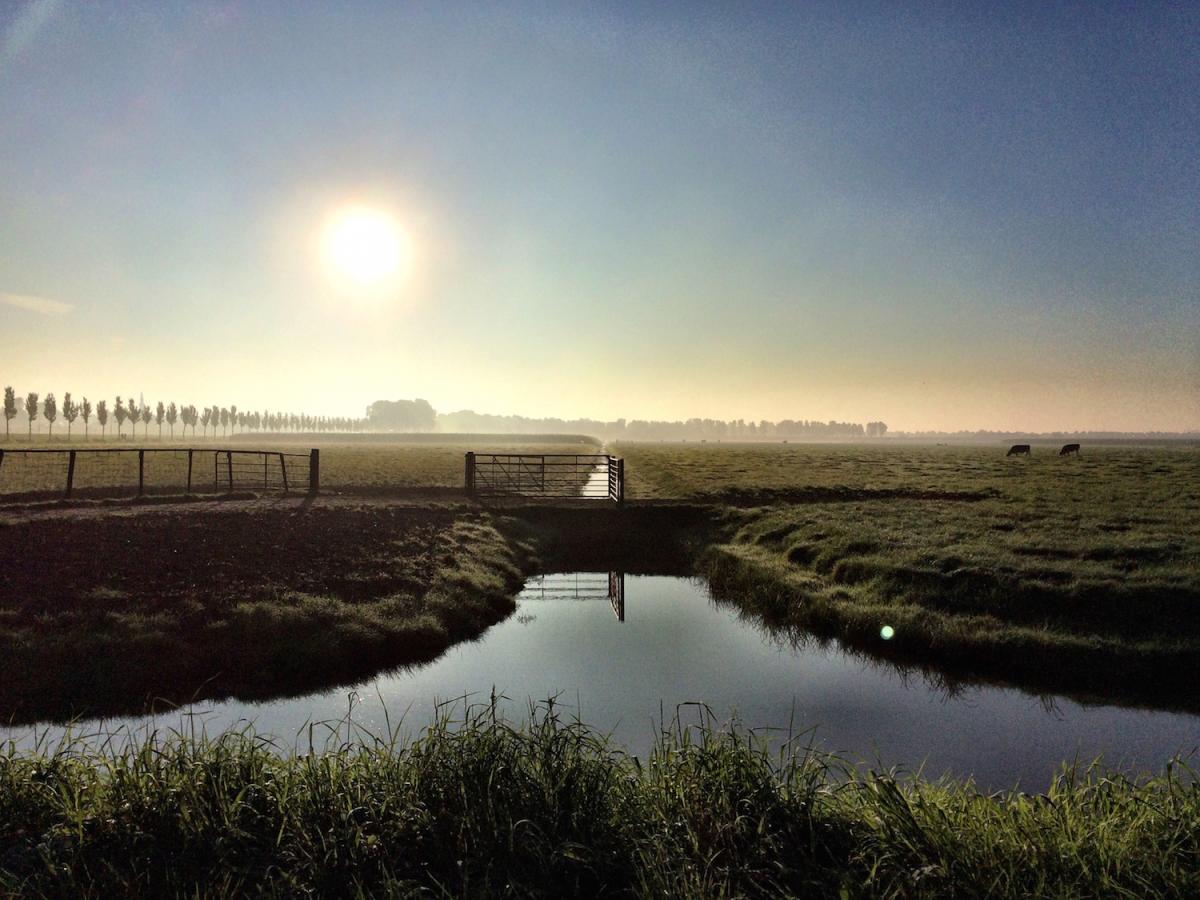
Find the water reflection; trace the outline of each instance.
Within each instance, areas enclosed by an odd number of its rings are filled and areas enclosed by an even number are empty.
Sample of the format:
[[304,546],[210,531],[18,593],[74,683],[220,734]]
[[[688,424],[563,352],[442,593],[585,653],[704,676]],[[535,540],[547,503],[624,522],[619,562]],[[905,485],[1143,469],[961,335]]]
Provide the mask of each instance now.
[[[514,721],[526,716],[531,702],[555,698],[556,707],[605,733],[637,755],[646,754],[658,730],[689,704],[702,704],[720,719],[781,736],[804,734],[806,741],[856,764],[973,777],[986,791],[1020,785],[1041,791],[1063,761],[1104,758],[1106,766],[1139,770],[1159,770],[1173,755],[1192,751],[1200,742],[1200,716],[1105,706],[1084,706],[1066,698],[1038,698],[1010,688],[962,684],[851,652],[802,632],[770,630],[757,618],[712,597],[703,581],[598,571],[534,578],[519,597],[516,613],[472,641],[457,645],[429,664],[388,672],[355,686],[260,704],[232,702],[192,706],[210,734],[248,722],[259,732],[277,736],[280,746],[305,745],[314,723],[346,721],[348,694],[356,694],[350,717],[362,734],[385,734],[402,721],[404,734],[414,735],[437,714],[439,700],[486,702],[493,693],[503,696],[499,708]],[[169,716],[83,724],[81,728],[180,727],[180,713]],[[31,731],[13,729],[6,734],[27,745]]]
[[519,598],[527,602],[537,600],[607,600],[619,622],[625,622],[625,572],[609,571],[606,577],[604,573],[578,573],[541,575],[528,578]]

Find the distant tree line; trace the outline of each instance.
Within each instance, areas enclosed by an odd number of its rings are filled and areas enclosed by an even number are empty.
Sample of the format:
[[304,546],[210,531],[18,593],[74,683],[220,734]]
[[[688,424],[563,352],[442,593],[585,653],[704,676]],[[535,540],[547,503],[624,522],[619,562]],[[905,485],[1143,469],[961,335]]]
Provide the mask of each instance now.
[[918,430],[894,432],[894,437],[925,441],[933,439],[964,442],[998,442],[1035,439],[1058,440],[1080,438],[1095,440],[1195,440],[1200,438],[1200,431],[1141,431],[1063,430],[1042,432],[1011,430],[989,430],[981,429],[952,431],[936,430]]
[[437,429],[446,432],[487,433],[580,433],[610,440],[723,440],[740,441],[806,439],[826,440],[884,436],[888,426],[882,422],[864,424],[847,422],[785,419],[777,422],[694,418],[680,421],[623,419],[609,421],[585,419],[536,418],[482,414],[468,410],[436,415]]
[[42,397],[35,391],[20,398],[12,387],[4,388],[5,437],[9,438],[12,420],[24,412],[29,437],[40,417],[51,436],[60,417],[70,439],[79,419],[86,440],[94,421],[104,439],[111,421],[118,437],[135,436],[139,425],[145,438],[153,423],[161,440],[165,428],[172,439],[179,432],[213,438],[238,433],[289,433],[420,432],[521,434],[526,433],[584,434],[607,440],[718,440],[741,441],[802,439],[827,440],[883,437],[889,429],[882,421],[865,423],[785,419],[777,422],[694,418],[686,420],[612,420],[545,418],[483,414],[468,410],[439,414],[427,400],[379,400],[369,405],[363,418],[328,416],[240,409],[235,404],[203,406],[158,402],[154,405],[117,396],[110,408],[106,399],[92,404],[86,396],[77,404],[69,391],[63,394],[61,406],[52,392]]
[[41,398],[38,392],[30,392],[20,399],[12,386],[4,389],[5,438],[10,438],[12,421],[23,411],[28,436],[32,437],[34,425],[41,417],[51,437],[60,416],[66,426],[66,437],[70,439],[77,419],[81,420],[85,440],[89,438],[93,417],[104,440],[111,420],[114,424],[117,436],[124,437],[127,423],[130,437],[136,436],[137,426],[141,424],[143,437],[147,437],[151,423],[156,424],[158,437],[162,439],[164,424],[173,439],[177,424],[185,437],[190,427],[193,438],[199,425],[203,437],[225,436],[239,432],[271,432],[318,433],[355,432],[369,429],[367,420],[347,417],[325,416],[281,412],[240,410],[236,404],[200,407],[159,401],[154,405],[117,396],[111,409],[106,400],[98,400],[94,406],[86,396],[76,404],[70,392],[64,393],[61,406],[52,392]]

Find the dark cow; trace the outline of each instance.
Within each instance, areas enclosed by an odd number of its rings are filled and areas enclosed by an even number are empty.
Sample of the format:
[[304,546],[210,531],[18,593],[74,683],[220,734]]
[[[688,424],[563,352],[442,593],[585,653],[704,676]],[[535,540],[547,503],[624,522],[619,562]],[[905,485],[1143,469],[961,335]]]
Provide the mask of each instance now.
[[1031,456],[1031,446],[1027,444],[1017,444],[1015,445],[1011,446],[1006,455],[1007,456],[1020,455]]
[[1073,454],[1078,456],[1080,452],[1080,444],[1076,443],[1071,443],[1069,444],[1065,444],[1061,449],[1059,455],[1061,456],[1065,456]]

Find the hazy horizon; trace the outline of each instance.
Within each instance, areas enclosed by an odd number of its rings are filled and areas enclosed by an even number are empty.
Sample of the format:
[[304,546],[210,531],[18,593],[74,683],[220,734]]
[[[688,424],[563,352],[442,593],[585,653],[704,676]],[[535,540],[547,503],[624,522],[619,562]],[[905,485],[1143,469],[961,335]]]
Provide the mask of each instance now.
[[884,420],[895,431],[1200,431],[1200,6],[763,5],[750,14],[713,5],[424,6],[237,3],[78,5],[41,0],[0,9],[0,383],[31,392],[148,399],[357,417],[373,400],[423,397],[439,410],[563,418]]

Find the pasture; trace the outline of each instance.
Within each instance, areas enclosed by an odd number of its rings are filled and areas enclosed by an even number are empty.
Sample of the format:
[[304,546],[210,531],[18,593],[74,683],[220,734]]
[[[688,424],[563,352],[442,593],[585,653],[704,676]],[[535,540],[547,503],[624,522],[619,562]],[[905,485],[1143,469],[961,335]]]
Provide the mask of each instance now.
[[[322,448],[322,481],[331,491],[364,492],[376,491],[383,492],[395,488],[462,488],[464,478],[464,455],[467,450],[477,449],[478,445],[447,441],[435,444],[391,443],[382,444],[320,443],[314,445]],[[570,454],[599,452],[592,443],[548,443],[533,441],[520,441],[491,447],[506,453],[550,454],[561,453]]]
[[[420,642],[395,637],[408,615],[389,614],[385,628],[372,605],[390,596],[418,557],[428,578],[473,562],[451,544],[435,562],[413,547],[407,524],[429,514],[448,528],[470,516],[510,555],[502,566],[494,554],[485,560],[511,592],[514,567],[527,570],[548,554],[571,560],[602,547],[628,571],[696,571],[730,599],[774,626],[798,627],[868,653],[947,674],[1156,706],[1196,708],[1185,674],[1200,661],[1200,528],[1200,454],[1195,447],[1086,447],[1082,457],[1059,458],[1051,447],[1038,447],[1032,459],[1006,457],[1001,446],[618,444],[607,449],[626,458],[628,507],[572,513],[537,507],[496,514],[459,493],[466,443],[322,442],[323,493],[315,505],[263,496],[150,509],[135,505],[109,517],[68,505],[49,516],[14,508],[0,534],[6,557],[33,559],[44,546],[58,547],[54,564],[16,567],[1,600],[4,645],[77,684],[113,684],[84,665],[44,665],[84,643],[164,649],[177,639],[197,648],[176,658],[179,670],[159,684],[143,677],[98,699],[101,709],[126,709],[153,695],[186,698],[188,679],[202,681],[184,660],[203,660],[218,631],[242,648],[294,645],[287,658],[298,660],[292,626],[352,635],[327,647],[326,680],[344,676],[367,659],[381,665],[421,659]],[[233,601],[274,604],[290,625],[273,632],[261,609],[245,621],[263,624],[252,641],[224,610]],[[250,690],[229,675],[248,666],[249,649],[206,688],[209,695]],[[512,452],[579,452],[580,444],[511,443]],[[257,678],[255,689],[269,694],[294,688],[293,677]],[[43,690],[44,713],[70,714]]]
[[[1200,585],[1200,530],[1195,527],[1200,501],[1200,452],[1195,448],[1091,448],[1083,458],[1061,458],[1046,453],[1031,460],[1007,459],[995,448],[750,447],[705,449],[647,446],[619,447],[627,459],[629,491],[633,497],[685,497],[726,507],[740,528],[733,544],[779,555],[789,568],[832,586],[859,587],[866,595],[901,588],[875,580],[887,574],[916,586],[952,588],[958,602],[1001,615],[1023,589],[1036,591],[1045,602],[1057,596],[1074,598],[1097,609],[1127,603],[1138,609],[1133,615],[1185,614]],[[1053,620],[1062,610],[1043,605],[1038,617]],[[1186,625],[1174,616],[1160,623],[1167,630]]]
[[[326,489],[317,499],[270,494],[178,501],[14,505],[0,511],[0,552],[11,562],[0,585],[0,706],[9,722],[61,721],[76,715],[125,714],[195,699],[295,697],[426,662],[510,615],[524,575],[537,571],[617,570],[703,575],[717,599],[783,640],[837,641],[854,652],[945,681],[988,681],[1092,700],[1198,712],[1193,675],[1200,663],[1200,533],[1200,456],[1194,447],[1086,447],[1079,459],[1037,446],[1031,459],[1004,457],[1005,447],[619,444],[606,449],[626,459],[628,504],[559,508],[538,504],[490,507],[460,493],[464,444],[320,442]],[[99,755],[89,742],[0,752],[0,882],[5,890],[124,892],[265,890],[287,871],[287,891],[418,890],[684,894],[802,892],[908,896],[1071,894],[1170,895],[1191,887],[1197,866],[1195,778],[1175,768],[1134,781],[1098,772],[1063,776],[1042,796],[984,794],[971,783],[901,779],[810,753],[782,760],[755,749],[742,733],[705,727],[664,732],[650,760],[634,760],[583,726],[542,711],[526,726],[497,720],[493,710],[463,723],[437,722],[414,743],[357,733],[310,754],[281,755],[255,735],[178,736]],[[580,445],[505,444],[531,452],[579,452]]]
[[[627,458],[628,490],[633,497],[688,497],[725,508],[730,536],[714,543],[707,554],[709,577],[765,616],[837,637],[864,650],[965,675],[1005,680],[1035,688],[1194,708],[1189,674],[1200,661],[1200,454],[1195,447],[1086,447],[1082,457],[1059,458],[1056,447],[1037,447],[1031,459],[1007,458],[1003,447],[772,445],[712,446],[629,445],[616,449]],[[892,629],[890,640],[879,639],[884,625]]]
[[[463,484],[463,454],[478,444],[457,442],[450,436],[439,442],[408,442],[399,437],[371,441],[311,435],[302,442],[267,435],[261,442],[240,434],[234,440],[160,441],[153,438],[117,441],[44,440],[0,442],[0,450],[55,449],[79,451],[74,483],[76,491],[82,495],[103,490],[107,496],[131,496],[139,482],[136,448],[146,447],[145,486],[147,494],[183,494],[188,470],[187,448],[197,448],[193,492],[214,493],[214,486],[224,491],[224,456],[214,461],[214,449],[250,450],[289,455],[289,471],[295,470],[290,489],[301,494],[307,481],[307,459],[292,461],[291,454],[306,454],[309,448],[321,449],[321,487],[328,492],[377,493],[418,488],[461,488]],[[67,454],[26,455],[9,453],[0,465],[0,503],[8,495],[60,495],[66,482]],[[582,438],[570,443],[561,435],[551,442],[531,439],[502,443],[504,453],[569,454],[598,452],[596,442]],[[270,457],[272,482],[279,482],[274,456]],[[93,453],[116,449],[128,451],[121,453]]]

